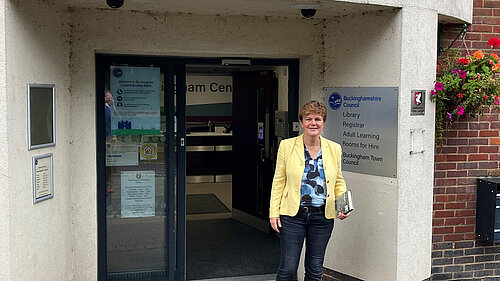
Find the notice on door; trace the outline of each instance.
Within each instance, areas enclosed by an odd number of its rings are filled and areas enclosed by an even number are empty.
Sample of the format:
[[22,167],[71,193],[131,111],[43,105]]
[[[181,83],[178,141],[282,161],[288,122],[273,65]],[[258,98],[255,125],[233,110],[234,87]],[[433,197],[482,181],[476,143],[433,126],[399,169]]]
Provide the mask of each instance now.
[[325,103],[328,109],[328,120],[325,124],[325,136],[342,145],[342,168],[346,171],[396,178],[397,159],[398,105],[398,88],[380,87],[368,88],[354,87],[352,88],[325,88]]
[[111,131],[112,135],[155,135],[160,134],[160,97],[161,93],[160,74],[160,68],[156,67],[140,67],[118,66],[110,66],[110,86],[113,99],[111,114]]
[[121,218],[144,217],[148,217],[155,216],[155,171],[121,171]]
[[106,143],[106,166],[136,166],[139,164],[138,155],[138,144],[131,144],[112,142],[114,143]]

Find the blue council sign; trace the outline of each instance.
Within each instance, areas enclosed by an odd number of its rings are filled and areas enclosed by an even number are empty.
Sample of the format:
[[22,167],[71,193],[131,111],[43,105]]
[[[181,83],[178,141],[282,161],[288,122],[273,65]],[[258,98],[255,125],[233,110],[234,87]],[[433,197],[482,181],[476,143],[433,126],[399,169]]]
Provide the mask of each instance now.
[[338,143],[342,146],[342,170],[360,173],[396,178],[397,161],[398,103],[398,87],[375,87],[371,88],[353,87],[351,88],[325,88],[325,101],[328,105],[328,121],[324,126],[324,135]]

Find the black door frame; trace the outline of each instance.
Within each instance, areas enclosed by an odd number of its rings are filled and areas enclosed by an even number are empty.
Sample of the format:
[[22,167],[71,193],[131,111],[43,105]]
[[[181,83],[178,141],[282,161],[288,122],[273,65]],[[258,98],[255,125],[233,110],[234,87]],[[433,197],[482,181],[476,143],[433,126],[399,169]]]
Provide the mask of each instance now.
[[[168,163],[177,163],[177,194],[173,188],[165,194],[168,204],[167,211],[168,217],[166,233],[168,270],[168,280],[186,280],[186,191],[185,187],[186,167],[185,135],[186,131],[185,108],[186,103],[185,90],[186,64],[221,65],[222,58],[171,57],[161,56],[149,56],[102,54],[96,54],[95,58],[96,72],[96,91],[95,95],[96,113],[96,135],[97,213],[97,244],[98,248],[97,269],[99,281],[106,281],[107,261],[106,245],[107,241],[106,226],[105,155],[105,124],[104,107],[105,73],[110,65],[158,65],[165,74],[165,100],[166,118],[173,122],[167,122],[167,132],[174,132],[174,111],[166,109],[174,109],[174,74],[176,78],[177,92],[176,98],[177,106],[177,116],[181,116],[183,120],[177,119],[177,139],[174,139],[174,134],[167,134],[166,145],[167,151],[174,151],[174,147],[177,147],[177,159],[174,159],[174,153],[167,153]],[[289,77],[288,82],[288,120],[289,136],[298,135],[292,129],[293,122],[298,122],[299,76],[300,60],[295,58],[289,59],[258,59],[251,59],[251,66],[288,66]],[[174,170],[170,169],[166,173],[168,186],[174,186]],[[177,212],[177,225],[174,226],[174,212]],[[176,210],[174,210],[174,196],[177,196]]]

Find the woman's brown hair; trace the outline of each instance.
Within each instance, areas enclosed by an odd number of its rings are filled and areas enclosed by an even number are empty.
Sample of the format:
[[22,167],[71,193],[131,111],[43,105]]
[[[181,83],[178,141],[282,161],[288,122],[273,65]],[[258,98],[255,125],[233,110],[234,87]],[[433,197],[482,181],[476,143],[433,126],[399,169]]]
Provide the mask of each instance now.
[[320,115],[325,123],[327,119],[327,110],[326,106],[322,103],[317,101],[312,100],[304,104],[302,108],[300,109],[299,114],[299,120],[302,122],[304,116],[306,116],[313,113]]

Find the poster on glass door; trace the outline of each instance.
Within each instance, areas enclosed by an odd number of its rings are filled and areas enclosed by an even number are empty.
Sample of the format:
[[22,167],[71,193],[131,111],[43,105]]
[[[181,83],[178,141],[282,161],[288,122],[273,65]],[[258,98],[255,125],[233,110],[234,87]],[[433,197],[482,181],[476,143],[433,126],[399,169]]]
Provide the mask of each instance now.
[[160,68],[155,67],[110,66],[110,89],[113,98],[111,114],[111,135],[155,135],[160,134],[160,96],[161,92],[160,77]]
[[155,171],[151,170],[146,171],[121,171],[121,218],[144,217],[148,217],[155,216]]
[[125,143],[115,142],[111,144],[110,143],[106,144],[106,166],[135,166],[139,165],[138,149],[138,145]]

